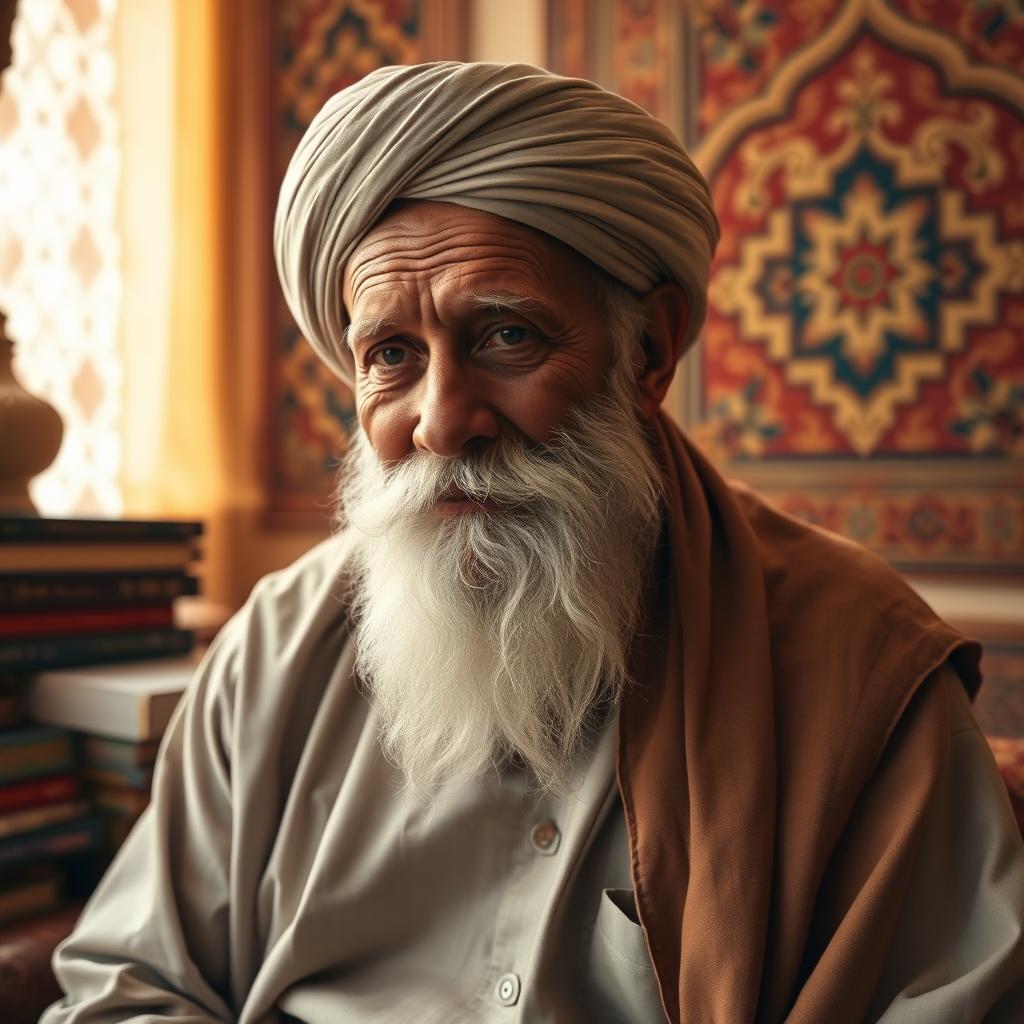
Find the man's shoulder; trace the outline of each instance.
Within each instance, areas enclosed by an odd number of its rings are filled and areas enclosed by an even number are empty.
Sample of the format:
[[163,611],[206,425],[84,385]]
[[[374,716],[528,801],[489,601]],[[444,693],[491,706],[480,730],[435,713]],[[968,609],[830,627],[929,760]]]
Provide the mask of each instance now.
[[779,586],[796,587],[840,586],[848,593],[883,590],[910,593],[911,589],[888,563],[858,543],[788,514],[743,484],[733,483],[731,488],[759,544],[769,587]]
[[[918,680],[963,645],[965,639],[939,616],[886,561],[858,544],[786,514],[744,486],[734,486],[734,493],[760,548],[768,613],[774,643],[791,649],[813,639],[807,648],[823,653],[832,671],[841,666],[844,676],[860,676],[864,684],[873,674],[898,679]],[[972,693],[977,684],[967,656],[960,670],[965,684]]]
[[336,663],[348,637],[350,538],[342,533],[323,540],[287,566],[265,576],[257,582],[243,606],[221,630],[210,653],[231,691],[241,685],[251,699],[284,689],[281,680],[302,677],[302,668],[311,669],[316,661],[326,671]]
[[733,485],[734,494],[755,537],[760,551],[769,606],[784,612],[787,618],[798,620],[805,615],[817,616],[841,613],[844,609],[865,608],[870,614],[856,616],[856,620],[866,626],[877,625],[883,605],[895,611],[911,613],[922,621],[938,618],[902,577],[883,559],[855,542],[787,514],[743,485]]
[[319,542],[288,565],[264,576],[256,583],[242,611],[251,614],[258,613],[289,617],[309,607],[311,603],[347,603],[349,590],[348,573],[352,543],[351,533],[343,532],[331,536]]

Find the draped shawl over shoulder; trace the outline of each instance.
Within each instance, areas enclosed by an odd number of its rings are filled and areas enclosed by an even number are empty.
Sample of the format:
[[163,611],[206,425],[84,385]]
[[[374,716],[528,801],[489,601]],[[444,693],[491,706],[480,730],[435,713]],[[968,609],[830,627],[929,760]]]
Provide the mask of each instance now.
[[949,729],[936,702],[915,707],[915,696],[931,672],[950,659],[972,696],[979,684],[980,648],[941,621],[884,562],[859,547],[776,512],[748,491],[728,486],[663,413],[655,426],[669,497],[666,537],[659,554],[657,596],[642,633],[634,675],[642,683],[627,692],[620,714],[619,782],[629,829],[636,902],[671,1022],[787,1021],[791,1024],[860,1024],[874,993],[922,836],[926,808],[943,774]]
[[343,379],[352,380],[352,358],[342,340],[346,319],[341,298],[343,266],[359,242],[394,200],[402,198],[451,202],[488,212],[543,231],[564,243],[637,292],[671,280],[685,288],[690,304],[689,345],[704,319],[709,264],[719,233],[706,183],[669,129],[641,108],[589,81],[562,77],[528,65],[442,62],[381,68],[328,99],[299,143],[282,183],[274,228],[275,256],[285,296],[300,328],[318,353]]

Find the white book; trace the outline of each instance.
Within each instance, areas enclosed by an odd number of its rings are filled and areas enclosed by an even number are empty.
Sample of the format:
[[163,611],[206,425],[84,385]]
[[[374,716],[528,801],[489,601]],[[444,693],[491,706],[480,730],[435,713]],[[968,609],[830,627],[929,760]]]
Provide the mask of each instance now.
[[118,663],[45,671],[34,676],[26,694],[28,715],[39,722],[108,737],[135,741],[159,739],[165,730],[175,706],[195,673],[198,657],[190,655],[175,658]]

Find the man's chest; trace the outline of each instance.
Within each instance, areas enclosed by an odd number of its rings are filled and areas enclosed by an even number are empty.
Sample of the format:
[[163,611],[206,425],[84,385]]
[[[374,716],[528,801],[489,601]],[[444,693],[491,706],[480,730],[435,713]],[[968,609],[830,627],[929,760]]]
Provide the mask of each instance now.
[[332,806],[310,807],[323,820],[303,833],[318,838],[300,857],[292,841],[276,844],[258,888],[266,956],[251,991],[276,993],[275,1008],[292,1018],[308,1022],[457,1022],[651,1020],[658,1007],[656,986],[641,930],[624,909],[632,898],[625,827],[614,781],[614,725],[580,758],[572,794],[562,797],[534,795],[514,772],[427,802],[395,788],[391,767],[368,747],[348,765],[348,777]]

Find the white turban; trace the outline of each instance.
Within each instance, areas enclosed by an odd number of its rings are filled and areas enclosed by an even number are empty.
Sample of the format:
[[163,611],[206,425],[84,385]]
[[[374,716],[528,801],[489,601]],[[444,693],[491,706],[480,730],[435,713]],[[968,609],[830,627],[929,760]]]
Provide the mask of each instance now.
[[691,317],[686,344],[691,344],[704,318],[709,265],[719,234],[706,182],[668,128],[638,106],[588,81],[561,77],[529,65],[441,62],[381,68],[328,99],[299,143],[282,183],[274,224],[275,257],[284,293],[297,323],[316,351],[343,379],[352,380],[352,358],[342,340],[346,322],[341,293],[344,265],[362,239],[396,198],[443,201],[484,211],[535,228],[566,244],[640,294],[663,282],[678,282],[688,295]]

